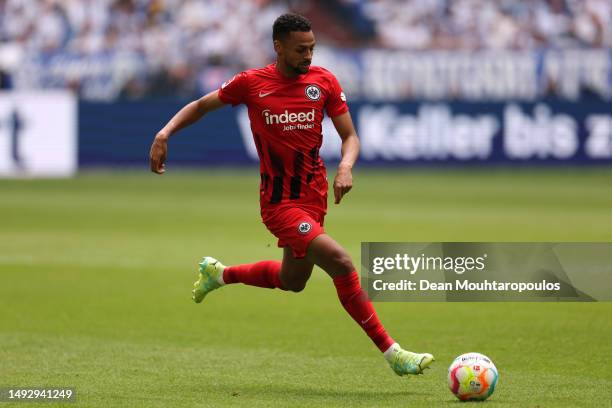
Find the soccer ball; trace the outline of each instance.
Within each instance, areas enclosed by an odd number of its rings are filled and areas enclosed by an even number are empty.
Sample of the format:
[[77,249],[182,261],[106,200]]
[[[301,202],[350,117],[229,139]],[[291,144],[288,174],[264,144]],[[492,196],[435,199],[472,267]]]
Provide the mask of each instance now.
[[494,392],[498,379],[498,373],[497,369],[491,360],[483,354],[473,352],[460,355],[455,358],[448,370],[448,384],[451,391],[458,398],[463,401],[474,400],[478,400],[482,401],[488,398]]

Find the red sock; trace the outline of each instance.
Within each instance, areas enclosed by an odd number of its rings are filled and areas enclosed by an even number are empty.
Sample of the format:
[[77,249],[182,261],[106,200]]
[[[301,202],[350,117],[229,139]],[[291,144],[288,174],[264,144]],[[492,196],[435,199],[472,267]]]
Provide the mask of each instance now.
[[357,322],[376,345],[383,353],[395,342],[386,332],[383,326],[377,316],[374,308],[366,294],[361,288],[357,271],[350,274],[336,277],[333,280],[340,302],[353,319]]
[[261,261],[256,263],[232,266],[225,267],[223,274],[223,280],[226,284],[237,283],[242,283],[248,285],[272,289],[276,288],[283,289],[280,279],[281,262],[277,261]]

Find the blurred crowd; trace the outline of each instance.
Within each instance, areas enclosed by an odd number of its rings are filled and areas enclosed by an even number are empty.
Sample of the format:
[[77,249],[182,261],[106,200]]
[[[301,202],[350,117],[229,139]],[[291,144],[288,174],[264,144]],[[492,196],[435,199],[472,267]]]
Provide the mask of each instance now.
[[362,13],[374,23],[379,42],[382,46],[397,49],[462,49],[469,50],[488,49],[523,50],[550,47],[568,48],[575,47],[612,47],[612,0],[401,0],[343,0],[343,2],[358,5]]
[[[264,65],[274,58],[271,41],[271,28],[274,18],[301,2],[282,0],[0,0],[0,88],[70,87],[88,98],[99,99],[119,97],[136,98],[144,96],[170,95],[189,96],[213,89],[234,73],[244,68]],[[491,49],[520,50],[544,48],[612,47],[612,0],[336,0],[331,2],[313,1],[308,3],[320,7],[333,4],[347,7],[352,13],[335,17],[341,27],[369,23],[372,38],[362,41],[370,47],[413,50],[446,49],[473,50]]]
[[[275,18],[287,10],[284,3],[271,0],[27,0],[0,0],[0,61],[4,61],[4,71],[19,68],[24,63],[44,65],[45,60],[61,54],[70,58],[67,64],[73,72],[64,79],[67,85],[78,89],[80,78],[88,74],[88,58],[97,60],[105,56],[123,61],[123,70],[130,72],[138,71],[138,75],[129,75],[121,92],[135,96],[141,94],[192,93],[194,88],[207,88],[209,84],[195,82],[208,80],[216,86],[228,77],[227,70],[234,72],[241,67],[266,65],[272,57],[272,47],[261,47],[270,42],[272,25]],[[203,66],[207,75],[202,75]]]

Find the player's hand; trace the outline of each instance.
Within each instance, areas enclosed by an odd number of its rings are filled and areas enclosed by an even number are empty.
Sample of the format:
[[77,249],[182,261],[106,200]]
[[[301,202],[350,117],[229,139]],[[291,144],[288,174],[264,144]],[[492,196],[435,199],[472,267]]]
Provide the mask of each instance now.
[[150,150],[150,168],[152,172],[159,174],[163,174],[165,171],[165,163],[167,155],[167,139],[164,135],[158,134],[155,138]]
[[344,195],[350,191],[352,187],[352,173],[350,168],[343,167],[339,167],[337,174],[334,180],[333,189],[334,187],[335,204],[339,204],[342,199]]

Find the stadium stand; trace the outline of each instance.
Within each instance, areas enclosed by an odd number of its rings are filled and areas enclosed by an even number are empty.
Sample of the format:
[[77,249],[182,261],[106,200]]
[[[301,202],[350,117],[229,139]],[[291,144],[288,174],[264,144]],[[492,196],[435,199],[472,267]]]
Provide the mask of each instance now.
[[521,2],[504,0],[346,0],[297,2],[266,0],[41,0],[0,0],[0,88],[29,89],[54,88],[71,88],[86,100],[136,99],[153,96],[189,97],[216,88],[223,80],[245,67],[261,66],[273,59],[271,47],[261,47],[270,40],[272,20],[287,9],[302,12],[314,20],[322,43],[345,47],[359,45],[394,50],[459,50],[463,51],[502,50],[516,51],[558,48],[610,48],[612,44],[612,3],[607,0],[537,0]]

